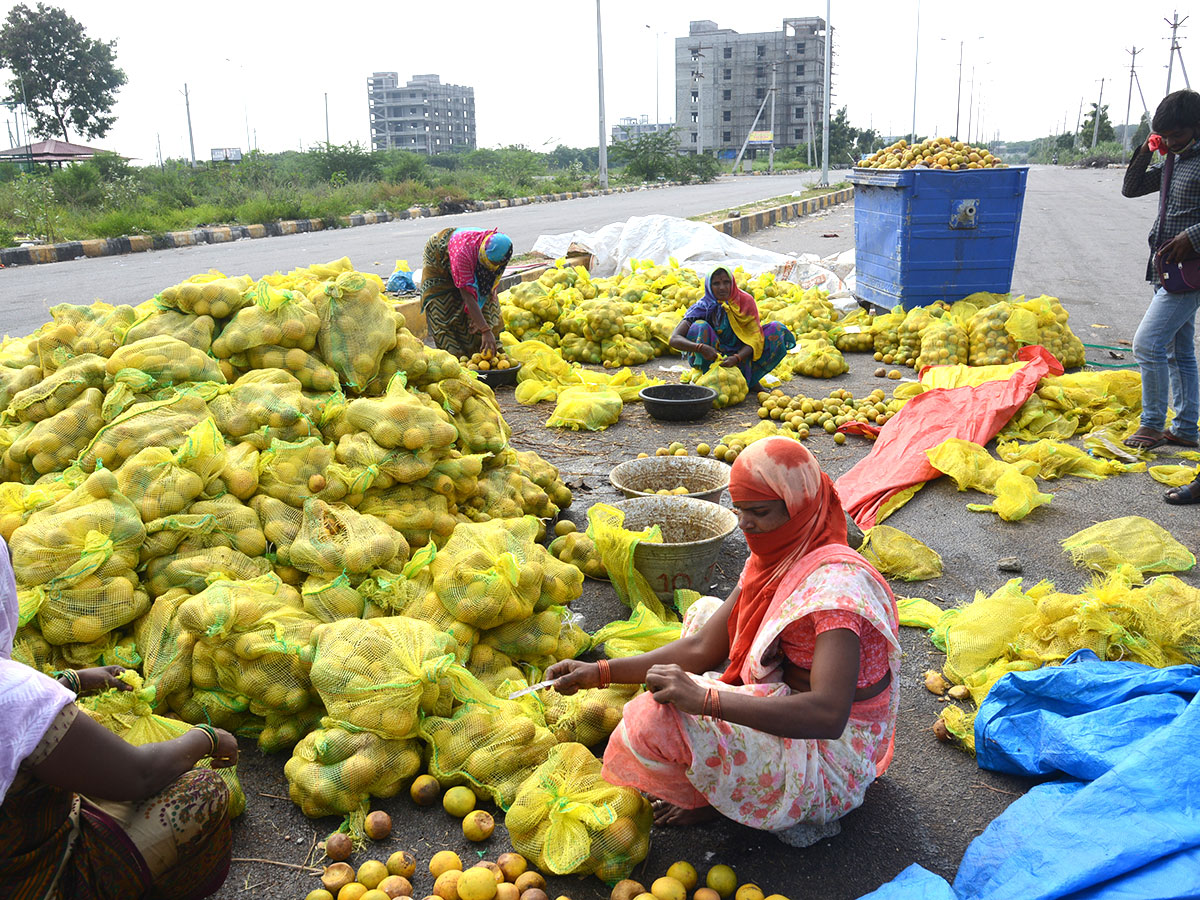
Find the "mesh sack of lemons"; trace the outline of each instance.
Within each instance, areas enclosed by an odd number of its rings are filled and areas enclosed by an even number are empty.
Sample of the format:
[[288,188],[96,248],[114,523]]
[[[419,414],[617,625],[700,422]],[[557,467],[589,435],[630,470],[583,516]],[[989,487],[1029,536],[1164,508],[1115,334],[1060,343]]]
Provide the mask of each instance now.
[[164,335],[172,336],[205,353],[211,352],[216,323],[211,316],[200,316],[181,312],[152,300],[136,308],[138,316],[125,332],[123,342],[131,344],[147,338]]
[[92,354],[85,354],[69,360],[65,365],[34,384],[16,393],[8,404],[8,412],[22,422],[36,422],[58,414],[88,388],[100,388],[104,386],[107,361],[102,357]]
[[513,304],[501,302],[500,307],[504,330],[511,334],[519,340],[523,338],[527,333],[537,330],[542,323],[541,319],[532,312]]
[[909,310],[897,327],[898,345],[894,355],[895,362],[911,367],[915,366],[917,358],[920,354],[922,334],[935,319],[934,309],[940,315],[946,308],[945,303],[939,302],[925,307],[915,307]]
[[124,369],[132,369],[154,378],[155,388],[191,382],[213,382],[222,383],[226,381],[216,360],[205,353],[172,336],[160,335],[122,346],[109,357],[106,367],[107,375],[114,377]]
[[437,459],[437,454],[431,450],[411,450],[380,447],[367,432],[355,432],[339,437],[334,455],[337,461],[353,469],[373,469],[376,473],[371,485],[371,491],[386,491],[396,486],[418,481],[430,473]]
[[959,491],[972,489],[995,496],[995,500],[990,504],[968,504],[967,508],[973,511],[993,511],[1006,521],[1020,521],[1035,509],[1052,501],[1054,495],[1040,492],[1034,479],[1017,466],[993,458],[983,446],[962,439],[952,438],[925,452],[933,468],[953,478]]
[[260,492],[300,509],[307,500],[316,497],[331,503],[344,499],[350,506],[358,503],[371,484],[374,474],[370,468],[356,469],[335,462],[335,446],[331,443],[325,443],[318,436],[295,442],[274,439],[269,448],[260,453],[257,473]]
[[309,295],[321,320],[317,342],[322,360],[337,372],[346,387],[361,391],[375,378],[384,354],[395,346],[397,340],[395,315],[390,305],[381,295],[382,281],[375,275],[349,271],[311,291]]
[[1037,396],[1046,402],[1056,413],[1073,415],[1078,421],[1077,432],[1123,421],[1140,413],[1141,379],[1137,372],[1126,370],[1113,370],[1102,372],[1079,372],[1043,378],[1039,383]]
[[613,659],[649,652],[678,639],[681,635],[681,622],[665,620],[643,604],[635,607],[628,619],[609,622],[592,634],[592,647],[603,646],[605,657]]
[[19,368],[0,367],[0,408],[7,409],[12,399],[21,392],[38,384],[42,381],[43,371],[39,365],[27,365]]
[[926,580],[942,576],[942,561],[940,555],[922,542],[891,526],[877,525],[864,532],[862,545],[859,550],[862,556],[884,575],[900,578],[906,581]]
[[160,596],[147,612],[132,623],[133,636],[142,657],[141,673],[147,686],[155,690],[154,706],[161,708],[168,704],[173,706],[182,702],[190,691],[193,653],[196,637],[181,627],[178,614],[179,607],[193,595],[182,589],[175,589]]
[[1101,457],[1095,457],[1078,447],[1055,440],[1043,439],[1031,444],[1020,444],[1016,441],[1001,441],[997,443],[996,452],[1001,459],[1012,464],[1030,460],[1039,465],[1037,476],[1048,481],[1067,475],[1099,480],[1121,473],[1145,471],[1147,465],[1143,462],[1131,464]]
[[404,376],[398,373],[388,384],[385,394],[378,398],[363,398],[352,401],[346,409],[345,416],[348,423],[357,430],[367,431],[379,446],[411,450],[447,448],[457,440],[458,433],[447,412],[425,396],[408,390]]
[[651,609],[659,619],[668,619],[667,611],[646,579],[636,567],[633,559],[638,543],[662,543],[661,529],[657,524],[636,532],[624,527],[625,513],[617,507],[602,503],[595,503],[587,510],[588,522],[587,535],[593,540],[601,560],[620,599],[633,610],[640,605]]
[[875,316],[872,322],[871,329],[876,360],[891,364],[897,361],[899,349],[899,326],[904,321],[905,315],[903,308],[898,306],[890,312]]
[[538,692],[547,726],[554,734],[559,743],[578,743],[590,748],[606,739],[621,722],[625,703],[642,690],[639,685],[615,685],[605,688],[582,690],[570,696],[560,694],[551,687]]
[[164,289],[156,298],[160,303],[185,313],[211,316],[215,319],[226,318],[251,302],[244,295],[254,282],[249,276],[226,277],[213,269],[209,273],[195,275],[176,285]]
[[306,391],[332,391],[339,386],[338,373],[310,352],[297,348],[287,348],[264,345],[250,348],[243,353],[234,355],[227,360],[234,372],[268,369],[285,369],[299,381]]
[[1036,318],[1030,313],[1018,314],[1014,319],[1014,306],[1006,300],[999,300],[983,307],[970,319],[970,364],[974,366],[1006,364],[1015,361],[1018,346],[1016,334],[1033,338],[1026,343],[1036,343]]
[[[132,745],[139,746],[173,740],[190,730],[187,724],[154,713],[156,689],[143,683],[143,679],[136,671],[128,670],[118,677],[130,686],[129,690],[110,689],[99,694],[79,699],[79,706],[84,713]],[[230,816],[236,818],[245,811],[246,799],[237,776],[236,766],[213,769],[230,789]],[[211,758],[205,757],[198,761],[195,768],[211,768]]]
[[30,465],[40,475],[65,469],[88,445],[105,422],[103,414],[104,393],[99,388],[87,388],[59,413],[35,423],[31,429],[12,442],[8,451],[10,458],[17,463]]
[[811,378],[831,378],[845,373],[849,367],[842,354],[833,343],[824,336],[810,335],[799,339],[796,346],[785,358],[785,364],[789,365],[793,372]]
[[611,388],[603,385],[573,385],[562,390],[558,395],[556,407],[547,421],[547,427],[567,428],[574,431],[584,430],[602,431],[619,420],[624,403],[619,393]]
[[203,396],[188,392],[182,392],[166,399],[135,403],[110,422],[101,428],[87,448],[79,455],[78,462],[88,472],[100,465],[113,471],[144,447],[158,447],[174,450],[183,443],[189,430],[210,416]]
[[120,492],[115,475],[109,471],[95,472],[78,487],[52,505],[31,515],[28,522],[14,530],[9,547],[18,588],[38,590],[38,620],[45,639],[52,644],[88,643],[133,620],[145,610],[145,595],[137,591],[138,549],[146,534],[136,509]]
[[[186,519],[189,527],[183,528],[179,541],[167,553],[205,550],[214,547],[226,547],[234,549],[250,557],[263,556],[267,549],[267,541],[257,515],[253,509],[231,495],[226,494],[212,500],[197,500],[189,506],[185,515],[178,517],[169,517],[167,523],[159,528],[160,533],[171,531],[171,519]],[[148,543],[152,532],[151,524],[147,523]],[[143,559],[150,559],[143,550]],[[163,520],[153,520],[156,524]]]
[[514,520],[499,519],[481,523],[461,523],[430,565],[434,591],[449,613],[459,620],[482,629],[488,629],[529,616],[540,598],[544,573],[545,548],[535,543],[539,524],[532,516]]
[[590,340],[580,335],[568,334],[561,339],[560,347],[563,358],[569,362],[584,363],[595,365],[599,365],[603,362],[602,347],[600,342]]
[[156,446],[148,446],[140,450],[122,464],[116,473],[119,490],[138,510],[144,523],[178,513],[203,494],[223,491],[223,483],[219,478],[226,444],[211,419],[205,419],[190,429],[183,437],[183,442],[174,450]]
[[601,353],[602,365],[606,368],[614,368],[638,365],[648,362],[656,356],[654,348],[648,340],[618,334],[613,337],[601,342]]
[[707,370],[701,373],[699,369],[692,369],[689,373],[685,373],[693,383],[711,388],[717,393],[713,403],[714,408],[722,408],[742,402],[749,392],[749,387],[739,367],[721,365],[722,359],[712,362]]
[[872,320],[866,309],[860,308],[839,320],[829,331],[829,335],[840,352],[865,352],[869,353],[874,351],[874,339],[872,331]]
[[590,636],[579,628],[578,617],[563,606],[550,606],[524,619],[513,621],[481,633],[479,641],[500,651],[514,661],[544,668],[564,658],[574,658],[590,647]]
[[1018,302],[1016,306],[1033,314],[1036,318],[1037,332],[1037,342],[1043,346],[1060,361],[1065,368],[1075,368],[1081,366],[1086,362],[1084,345],[1068,326],[1069,315],[1058,299],[1047,295]]
[[451,416],[458,431],[457,444],[462,451],[472,453],[497,453],[505,447],[511,434],[511,430],[505,420],[491,388],[485,383],[469,376],[446,379],[428,386],[427,393],[432,400],[440,405]]
[[611,786],[601,778],[601,763],[582,743],[557,744],[546,761],[520,786],[504,820],[515,849],[544,871],[560,874],[593,874],[611,884],[627,876],[648,853],[651,816],[649,802],[632,788]]
[[485,643],[476,643],[471,649],[469,656],[464,664],[468,671],[490,692],[502,695],[500,688],[506,682],[515,682],[526,678],[525,672],[515,664],[513,660],[504,653]]
[[349,576],[345,574],[340,574],[333,577],[322,575],[310,575],[304,582],[301,588],[301,595],[304,609],[314,618],[323,623],[329,623],[345,619],[361,619],[364,615],[366,602],[363,596],[353,585]]
[[385,490],[372,489],[367,492],[358,508],[360,512],[380,519],[402,534],[413,551],[430,543],[440,546],[446,542],[458,521],[450,511],[450,500],[444,495],[434,492],[427,488],[413,485],[398,485],[393,488]]
[[319,434],[318,430],[304,411],[303,388],[295,376],[282,369],[248,371],[208,403],[209,409],[223,435],[235,442],[247,442],[259,450],[265,450],[273,439],[296,441]]
[[233,581],[219,580],[181,604],[178,611],[179,626],[195,637],[192,662],[192,685],[201,689],[219,689],[249,699],[249,710],[260,717],[268,712],[297,713],[317,701],[310,679],[311,653],[309,646],[313,630],[319,623],[304,611],[298,592],[270,573],[251,580]]
[[926,366],[937,365],[968,365],[970,357],[970,337],[967,328],[954,317],[948,314],[931,320],[921,333],[920,349],[914,366],[918,371]]
[[282,501],[265,494],[255,494],[247,504],[257,514],[267,540],[275,547],[280,563],[287,565],[290,561],[289,552],[291,544],[298,533],[302,519],[302,511]]
[[145,566],[142,582],[145,589],[155,598],[174,588],[183,588],[192,593],[198,593],[204,590],[212,580],[219,578],[234,580],[253,579],[272,572],[272,562],[264,557],[250,557],[230,547],[217,546],[205,549],[180,552],[150,560]]
[[363,617],[367,619],[400,615],[429,624],[452,639],[453,643],[451,650],[459,663],[465,663],[478,639],[479,629],[455,618],[446,609],[432,589],[432,578],[428,566],[437,551],[430,545],[417,553],[399,577],[379,570],[369,579],[360,584],[360,592],[368,601]]
[[465,503],[478,492],[478,482],[484,470],[485,463],[496,458],[483,454],[463,454],[451,448],[444,457],[435,462],[429,473],[414,483],[413,487],[423,487],[432,492],[446,497],[451,504]]
[[0,537],[10,542],[13,531],[25,523],[32,514],[51,505],[68,494],[72,488],[64,482],[49,482],[42,484],[26,485],[19,482],[0,482]]
[[460,506],[459,513],[474,521],[485,522],[494,519],[508,519],[529,515],[539,518],[551,519],[558,514],[559,508],[545,491],[521,472],[519,465],[511,464],[485,471],[478,481],[478,492],[465,504]]
[[439,682],[455,662],[453,638],[427,623],[401,615],[367,620],[347,619],[319,626],[314,633],[315,650],[310,677],[333,722],[346,729],[369,731],[392,740],[416,736],[422,712],[434,710],[440,694]]
[[369,797],[385,798],[395,796],[421,769],[421,754],[419,742],[411,739],[399,740],[388,739],[370,732],[351,731],[335,726],[314,729],[296,745],[292,756],[284,766],[284,774],[289,784],[289,796],[307,817],[316,818],[328,815],[348,815],[359,810]]
[[300,529],[289,550],[290,565],[312,575],[333,576],[343,572],[352,576],[365,574],[373,569],[403,564],[408,558],[408,546],[402,535],[384,522],[342,504],[331,505],[312,497],[305,502]]
[[261,280],[246,292],[252,303],[238,311],[222,330],[220,335],[212,344],[212,354],[218,358],[226,358],[254,347],[263,345],[312,350],[316,346],[321,320],[313,303],[302,293],[273,287],[267,280]]
[[1144,574],[1192,570],[1195,565],[1195,556],[1159,524],[1140,516],[1127,516],[1101,522],[1084,529],[1064,540],[1061,544],[1075,564],[1103,573],[1110,571],[1121,565],[1127,565]]
[[136,309],[127,305],[113,306],[100,300],[89,305],[59,304],[51,307],[49,311],[60,337],[65,337],[64,330],[68,329],[75,334],[69,341],[72,356],[90,353],[108,357],[120,346],[127,331],[136,318]]
[[608,575],[603,562],[599,556],[595,543],[584,532],[572,532],[555,538],[549,546],[549,552],[562,562],[575,566],[585,576],[597,579],[607,579]]
[[557,321],[562,311],[559,296],[558,285],[552,284],[547,286],[540,279],[518,284],[508,291],[508,301],[511,305],[532,315],[539,323]]
[[523,474],[536,485],[544,490],[553,504],[560,512],[570,506],[573,500],[571,491],[562,480],[557,468],[543,459],[534,451],[515,451],[517,462]]
[[519,785],[545,760],[556,743],[554,736],[541,722],[529,717],[529,710],[518,703],[490,695],[479,681],[468,674],[460,682],[460,689],[466,692],[465,701],[450,717],[428,716],[421,722],[421,735],[430,746],[429,771],[443,786],[466,783],[505,810],[512,804]]

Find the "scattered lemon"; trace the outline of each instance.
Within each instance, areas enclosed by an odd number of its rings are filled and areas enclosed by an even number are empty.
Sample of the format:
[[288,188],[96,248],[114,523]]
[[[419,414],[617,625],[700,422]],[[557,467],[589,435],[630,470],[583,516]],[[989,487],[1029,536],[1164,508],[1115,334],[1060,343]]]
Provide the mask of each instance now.
[[377,860],[369,860],[361,864],[356,874],[356,880],[368,889],[373,889],[390,874],[385,864]]
[[706,443],[701,443],[696,446],[696,452],[698,456],[707,457],[711,451],[710,446]]
[[377,889],[372,889],[363,894],[361,900],[392,900],[391,896],[383,890]]
[[495,826],[493,817],[488,812],[481,810],[474,810],[466,815],[461,822],[464,835],[469,841],[478,842],[486,840],[492,835]]
[[738,887],[735,896],[735,900],[764,900],[764,895],[761,889],[755,883],[746,883]]
[[454,851],[444,850],[434,854],[429,863],[429,870],[435,879],[447,871],[453,870],[457,870],[461,871],[462,865],[460,858]]
[[723,898],[727,898],[734,894],[737,887],[737,880],[735,871],[729,866],[720,864],[709,869],[706,875],[706,886],[714,890]]
[[715,891],[707,887],[702,887],[696,889],[693,895],[693,900],[721,900],[720,895]]
[[684,885],[676,878],[669,876],[665,876],[657,879],[653,882],[650,892],[657,900],[686,900],[687,891]]
[[405,851],[397,851],[388,858],[386,865],[389,873],[395,875],[408,879],[412,878],[416,869],[416,861],[414,857]]
[[337,896],[337,900],[362,900],[363,896],[368,892],[368,888],[360,883],[356,882],[351,882],[340,889]]
[[491,871],[486,868],[477,867],[466,870],[457,880],[457,888],[459,900],[493,900],[496,895],[497,883]]
[[555,523],[554,530],[556,536],[560,536],[577,531],[577,527],[574,522],[566,519],[561,519]]
[[667,876],[674,878],[683,884],[684,888],[689,891],[693,890],[698,882],[698,874],[694,866],[690,863],[686,861],[678,861],[670,866],[667,871]]
[[306,895],[305,900],[334,900],[333,894],[324,889],[317,889],[312,891],[311,891]]
[[429,806],[436,802],[441,793],[441,789],[437,779],[430,775],[424,774],[417,777],[410,787],[410,795],[414,802],[421,806]]
[[846,435],[841,432],[836,432],[833,437],[835,443],[841,445],[845,444],[846,440]]
[[641,459],[648,458],[649,456],[650,455],[644,452],[639,452],[636,458]]
[[451,869],[444,872],[436,878],[432,893],[443,900],[459,900],[457,888],[458,881],[463,873],[459,870]]
[[666,456],[671,455],[671,451],[667,448],[661,447],[656,449],[655,454],[657,456]]
[[457,818],[461,818],[474,809],[476,804],[476,795],[467,787],[461,785],[449,788],[443,796],[443,806],[445,811]]

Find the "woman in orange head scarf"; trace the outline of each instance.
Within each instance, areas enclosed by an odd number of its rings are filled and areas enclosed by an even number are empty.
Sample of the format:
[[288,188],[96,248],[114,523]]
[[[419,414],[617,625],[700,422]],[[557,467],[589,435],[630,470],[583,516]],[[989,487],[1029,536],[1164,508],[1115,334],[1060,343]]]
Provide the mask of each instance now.
[[846,520],[832,483],[801,443],[774,436],[751,444],[733,464],[729,491],[751,553],[737,585],[726,602],[704,597],[688,610],[681,639],[653,652],[599,664],[566,660],[547,670],[560,693],[610,683],[645,683],[649,691],[626,704],[623,721],[610,739],[604,761],[604,777],[612,783],[632,786],[654,796],[656,824],[685,824],[718,814],[776,834],[786,842],[801,847],[838,831],[837,819],[861,803],[867,787],[890,763],[898,700],[895,687],[900,655],[896,606],[885,580],[846,544]]

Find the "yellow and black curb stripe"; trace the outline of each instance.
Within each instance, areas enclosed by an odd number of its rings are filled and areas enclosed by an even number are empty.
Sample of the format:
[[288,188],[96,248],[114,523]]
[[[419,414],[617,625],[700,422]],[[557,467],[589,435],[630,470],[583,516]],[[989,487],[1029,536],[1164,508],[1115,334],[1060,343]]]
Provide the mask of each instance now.
[[740,237],[771,226],[849,201],[854,197],[854,187],[847,187],[830,193],[761,211],[752,214],[730,218],[714,224],[715,228],[730,236]]

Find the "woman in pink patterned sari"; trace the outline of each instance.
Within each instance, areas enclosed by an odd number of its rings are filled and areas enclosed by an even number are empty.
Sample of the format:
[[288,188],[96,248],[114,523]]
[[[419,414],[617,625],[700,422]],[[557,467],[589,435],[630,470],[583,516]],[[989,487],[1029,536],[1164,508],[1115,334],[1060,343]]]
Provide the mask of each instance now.
[[752,444],[738,458],[731,471],[730,493],[751,553],[737,586],[725,603],[706,597],[688,609],[681,639],[648,654],[595,663],[566,660],[547,670],[561,693],[611,683],[645,683],[649,690],[626,705],[623,722],[611,736],[604,759],[604,777],[612,783],[632,786],[655,797],[655,824],[686,824],[719,814],[752,827],[772,832],[788,843],[802,847],[837,832],[840,817],[861,804],[867,787],[890,763],[898,702],[896,687],[900,654],[896,604],[884,579],[846,544],[846,520],[832,484],[803,445],[786,438],[769,438]]

